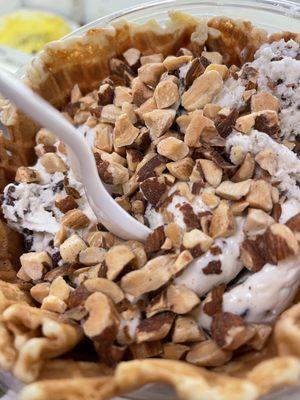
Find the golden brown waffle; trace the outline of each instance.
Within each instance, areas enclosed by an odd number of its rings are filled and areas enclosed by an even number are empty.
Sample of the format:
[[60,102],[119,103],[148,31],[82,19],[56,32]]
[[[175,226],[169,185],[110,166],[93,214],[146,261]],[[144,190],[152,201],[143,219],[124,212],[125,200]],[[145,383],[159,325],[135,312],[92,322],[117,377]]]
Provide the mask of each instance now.
[[[21,238],[1,221],[0,226],[0,280],[1,319],[0,328],[0,366],[14,372],[20,379],[32,383],[22,391],[21,400],[96,399],[105,399],[126,393],[148,383],[161,382],[172,385],[181,399],[238,399],[253,400],[269,390],[298,382],[300,375],[299,346],[300,332],[297,322],[300,311],[299,303],[284,313],[276,325],[274,338],[264,350],[243,355],[228,364],[213,371],[170,360],[138,360],[120,363],[114,372],[95,363],[81,363],[70,360],[48,360],[70,350],[81,340],[81,332],[71,324],[58,318],[55,314],[31,307],[28,297],[16,285],[3,282],[14,280],[18,257],[22,251]],[[134,25],[122,20],[112,28],[102,28],[90,30],[82,37],[74,37],[63,41],[51,43],[36,57],[28,68],[25,79],[32,88],[60,110],[67,103],[74,84],[78,84],[83,94],[96,88],[101,80],[109,74],[108,62],[111,57],[120,54],[130,47],[138,48],[145,54],[158,53],[175,54],[180,47],[190,47],[201,53],[205,44],[209,50],[221,52],[227,63],[241,64],[251,59],[257,48],[268,39],[266,32],[253,27],[250,22],[234,21],[228,18],[214,18],[206,22],[178,12],[170,12],[170,19],[164,28],[152,20],[143,25]],[[1,121],[6,128],[6,133],[0,136],[0,183],[1,189],[14,179],[15,170],[21,165],[29,165],[33,160],[34,138],[38,127],[6,101],[1,100]],[[299,36],[286,32],[281,37],[299,40]],[[270,37],[277,40],[281,34]]]

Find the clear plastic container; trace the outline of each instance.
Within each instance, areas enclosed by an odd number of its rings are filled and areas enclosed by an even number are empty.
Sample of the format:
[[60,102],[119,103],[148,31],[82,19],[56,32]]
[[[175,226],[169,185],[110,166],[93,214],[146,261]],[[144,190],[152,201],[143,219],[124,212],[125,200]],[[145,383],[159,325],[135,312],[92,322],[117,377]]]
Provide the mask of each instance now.
[[[263,28],[269,32],[284,31],[300,32],[300,4],[299,0],[292,1],[286,0],[235,0],[227,1],[213,0],[209,1],[203,0],[167,0],[157,2],[148,3],[135,7],[120,11],[98,19],[71,33],[68,37],[72,37],[81,35],[88,29],[107,26],[121,18],[124,18],[131,22],[138,23],[142,23],[153,18],[162,24],[168,19],[168,11],[174,9],[179,10],[200,17],[225,16],[250,20],[255,26]],[[173,391],[166,386],[160,385],[148,385],[142,389],[131,394],[125,399],[132,400],[175,400],[175,395]],[[5,372],[0,370],[0,388],[4,391],[8,391],[5,400],[17,400],[17,393],[20,389],[22,384]],[[298,386],[286,388],[263,397],[261,400],[299,400],[300,396],[300,381]]]

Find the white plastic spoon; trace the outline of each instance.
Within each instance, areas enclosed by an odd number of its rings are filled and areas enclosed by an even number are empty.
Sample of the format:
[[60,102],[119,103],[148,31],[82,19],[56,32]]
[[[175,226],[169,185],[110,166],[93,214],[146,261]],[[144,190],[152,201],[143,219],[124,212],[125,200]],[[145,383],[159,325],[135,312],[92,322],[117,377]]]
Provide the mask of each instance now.
[[117,204],[107,191],[99,176],[92,151],[87,142],[74,126],[67,121],[56,109],[19,80],[5,71],[0,70],[0,93],[8,98],[20,109],[38,123],[52,132],[67,145],[71,167],[74,172],[79,178],[84,186],[89,203],[99,221],[111,232],[121,238],[127,240],[132,239],[144,241],[152,231],[147,227],[128,214],[122,207]]

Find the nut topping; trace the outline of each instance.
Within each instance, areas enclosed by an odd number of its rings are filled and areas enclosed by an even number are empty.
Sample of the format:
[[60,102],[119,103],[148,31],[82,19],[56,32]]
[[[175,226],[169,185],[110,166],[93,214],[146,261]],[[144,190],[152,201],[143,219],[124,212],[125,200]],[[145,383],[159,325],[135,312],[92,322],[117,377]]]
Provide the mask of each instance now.
[[168,312],[164,312],[144,320],[138,325],[136,335],[136,339],[137,343],[146,342],[150,342],[162,339],[167,336],[172,326],[174,319],[174,315]]
[[230,181],[225,181],[220,184],[216,189],[216,194],[217,194],[222,197],[229,200],[239,200],[243,197],[247,195],[250,189],[251,181],[249,178],[248,180],[240,182],[234,183]]
[[52,261],[50,257],[47,252],[43,251],[44,252],[28,253],[24,253],[20,258],[21,266],[23,270],[31,280],[37,280],[41,279],[46,270],[52,267]]
[[194,80],[193,84],[187,91],[183,93],[182,98],[182,105],[186,110],[191,111],[202,108],[213,99],[213,97],[217,95],[221,89],[223,82],[221,75],[215,71],[210,71],[203,74]]
[[299,246],[296,238],[292,232],[290,228],[283,224],[275,223],[268,228],[264,236],[265,244],[271,262],[275,263],[288,257],[288,256],[297,254],[299,250]]
[[279,110],[279,103],[278,99],[274,96],[267,92],[262,91],[253,95],[251,98],[251,111],[253,112],[257,112],[267,110],[272,110],[276,112],[280,111]]
[[157,152],[161,155],[172,160],[173,161],[177,161],[182,159],[188,155],[189,149],[187,145],[182,141],[173,137],[169,137],[167,138],[162,140],[158,143],[157,148]]
[[205,336],[203,332],[199,327],[196,322],[192,317],[186,317],[178,317],[175,322],[173,335],[172,338],[173,343],[199,342],[205,340]]
[[275,153],[271,150],[266,149],[261,151],[256,155],[255,160],[259,165],[262,169],[266,170],[271,176],[275,175],[275,174],[277,170],[277,157]]
[[114,133],[115,138],[114,142],[116,147],[128,146],[132,144],[135,140],[137,137],[139,133],[139,129],[135,127],[134,126],[127,115],[126,114],[122,114],[116,121]]
[[263,210],[267,212],[271,211],[273,205],[271,193],[271,186],[269,183],[262,179],[257,179],[259,180],[252,180],[251,183],[249,192],[246,198],[246,201],[249,202],[249,206],[254,208],[258,208]]
[[205,159],[199,159],[199,162],[201,166],[205,179],[211,186],[216,187],[221,184],[223,174],[223,170],[213,161]]
[[32,168],[24,167],[19,167],[17,170],[15,178],[15,181],[21,183],[30,183],[39,182],[40,180],[40,176],[38,172]]
[[80,210],[78,209],[72,209],[74,210],[67,211],[63,217],[61,217],[61,224],[65,226],[72,229],[82,229],[88,226],[90,222],[89,218]]
[[189,232],[184,233],[182,243],[185,248],[190,250],[195,248],[195,247],[199,248],[202,253],[206,252],[211,246],[213,242],[213,239],[198,229],[194,229]]
[[108,279],[112,280],[116,279],[119,274],[129,262],[133,260],[135,257],[134,253],[126,246],[122,245],[118,245],[111,248],[105,255],[105,261],[107,268],[107,275]]
[[186,361],[199,366],[214,367],[226,364],[230,360],[232,356],[232,352],[228,350],[224,350],[219,347],[213,340],[208,340],[195,344],[192,348],[188,353],[186,357]]
[[148,112],[143,115],[145,122],[146,126],[150,129],[150,134],[153,139],[159,137],[165,133],[171,126],[173,124],[176,113],[176,111],[174,110],[169,109],[167,110],[155,110]]
[[170,107],[179,100],[179,95],[178,86],[174,82],[169,79],[168,80],[164,80],[158,83],[158,84],[155,89],[154,94],[154,98],[159,109],[162,109]]
[[232,235],[235,231],[235,221],[231,209],[226,201],[221,201],[218,207],[214,210],[211,222],[209,231],[209,235],[213,238],[224,237],[228,237]]

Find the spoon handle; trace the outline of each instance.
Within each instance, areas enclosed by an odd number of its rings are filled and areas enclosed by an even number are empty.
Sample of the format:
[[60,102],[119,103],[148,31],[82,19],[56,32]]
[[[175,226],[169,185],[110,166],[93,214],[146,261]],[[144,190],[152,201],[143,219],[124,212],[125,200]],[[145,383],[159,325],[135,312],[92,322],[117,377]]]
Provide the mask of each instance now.
[[136,220],[118,205],[106,190],[99,176],[92,151],[87,142],[74,126],[63,117],[59,111],[38,95],[22,82],[8,73],[0,70],[0,92],[14,103],[21,110],[42,126],[50,130],[71,149],[72,157],[72,163],[75,164],[75,172],[80,173],[90,205],[101,223],[114,234],[124,239],[128,239],[145,240],[147,236],[151,233],[150,229]]

